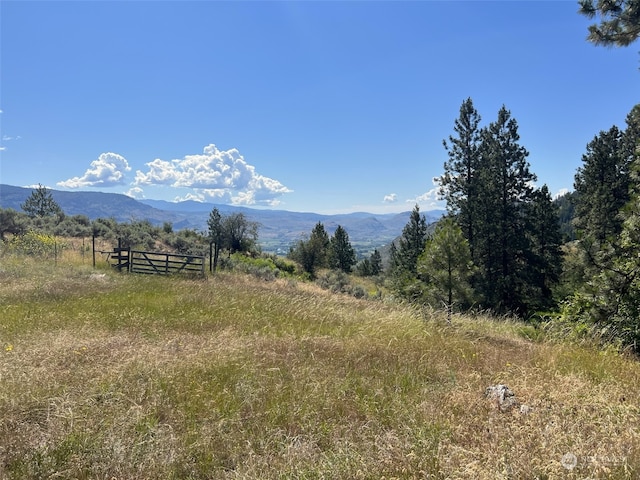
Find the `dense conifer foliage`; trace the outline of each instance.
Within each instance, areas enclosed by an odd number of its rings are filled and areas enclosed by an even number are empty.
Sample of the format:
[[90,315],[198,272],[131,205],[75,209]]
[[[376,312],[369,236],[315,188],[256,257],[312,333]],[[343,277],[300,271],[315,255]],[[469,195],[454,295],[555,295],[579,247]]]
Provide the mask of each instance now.
[[418,259],[417,269],[419,278],[424,284],[424,300],[432,305],[440,305],[446,307],[449,322],[454,306],[464,309],[471,307],[474,301],[470,280],[475,268],[472,261],[468,242],[461,229],[452,217],[448,217],[439,222],[433,234],[428,238],[424,250]]
[[580,12],[590,18],[599,17],[601,23],[590,25],[587,39],[596,45],[613,46],[628,46],[640,37],[640,0],[634,0],[583,0],[579,0]]
[[50,191],[45,187],[40,184],[39,185],[26,200],[21,206],[22,210],[30,217],[45,217],[63,214],[61,207],[55,202]]
[[519,142],[518,124],[506,107],[501,108],[495,121],[484,127],[480,128],[480,116],[475,109],[470,98],[462,103],[459,116],[454,123],[454,134],[444,144],[449,156],[440,179],[441,192],[446,200],[449,214],[456,219],[468,243],[472,261],[476,268],[471,283],[480,306],[501,313],[511,312],[527,315],[539,307],[550,304],[551,284],[558,279],[551,265],[559,265],[559,226],[547,188],[539,191],[532,186],[537,177],[531,171],[527,160],[528,152]]
[[637,351],[640,349],[640,167],[640,105],[636,105],[626,118],[627,126],[623,132],[614,126],[605,132],[601,132],[587,147],[587,152],[583,157],[584,165],[576,173],[576,205],[575,224],[578,228],[578,239],[572,266],[582,272],[583,281],[574,283],[574,289],[563,306],[561,320],[578,329],[600,336],[604,341],[617,343]]
[[339,224],[330,240],[329,251],[329,267],[343,271],[341,272],[349,273],[356,262],[356,254],[349,240],[349,236],[345,229],[341,226]]

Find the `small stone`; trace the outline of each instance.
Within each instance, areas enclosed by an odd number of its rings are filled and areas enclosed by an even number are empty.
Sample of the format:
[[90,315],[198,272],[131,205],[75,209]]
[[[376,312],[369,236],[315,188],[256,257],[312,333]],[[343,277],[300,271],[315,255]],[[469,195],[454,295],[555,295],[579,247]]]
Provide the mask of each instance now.
[[523,405],[520,405],[520,414],[523,415],[527,415],[531,413],[533,409],[529,406],[525,404],[521,404]]
[[503,384],[497,384],[499,385],[489,386],[485,391],[485,396],[489,399],[495,402],[496,405],[501,412],[507,412],[519,404],[515,395],[509,388],[509,387]]

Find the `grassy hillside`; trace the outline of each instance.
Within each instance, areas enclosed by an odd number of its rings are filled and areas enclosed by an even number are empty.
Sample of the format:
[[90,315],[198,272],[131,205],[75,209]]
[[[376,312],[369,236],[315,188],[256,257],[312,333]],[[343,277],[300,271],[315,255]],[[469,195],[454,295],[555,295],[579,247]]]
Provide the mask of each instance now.
[[[305,479],[458,478],[462,479],[531,478],[637,478],[640,474],[640,365],[632,359],[577,346],[533,343],[525,338],[530,331],[515,323],[458,316],[450,327],[436,316],[426,319],[398,306],[328,293],[310,285],[282,280],[267,282],[240,275],[219,274],[206,280],[125,275],[80,265],[36,265],[28,261],[4,258],[0,260],[0,478],[183,479]],[[507,384],[525,407],[503,412],[483,394],[488,385]]]

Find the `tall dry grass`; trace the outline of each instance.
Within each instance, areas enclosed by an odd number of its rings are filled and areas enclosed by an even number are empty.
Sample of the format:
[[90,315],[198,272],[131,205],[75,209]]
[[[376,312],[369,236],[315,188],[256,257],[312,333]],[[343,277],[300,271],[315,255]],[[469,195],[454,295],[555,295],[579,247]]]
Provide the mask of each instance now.
[[[1,258],[0,263],[0,478],[174,479],[387,478],[533,479],[538,478],[638,478],[640,469],[639,410],[640,368],[635,359],[583,347],[527,341],[518,323],[460,316],[450,326],[435,313],[428,322],[411,310],[386,303],[330,294],[308,284],[281,280],[266,282],[242,275],[220,274],[206,279],[123,275],[81,264],[38,265],[26,259]],[[483,395],[487,385],[506,383],[527,408],[502,412]]]

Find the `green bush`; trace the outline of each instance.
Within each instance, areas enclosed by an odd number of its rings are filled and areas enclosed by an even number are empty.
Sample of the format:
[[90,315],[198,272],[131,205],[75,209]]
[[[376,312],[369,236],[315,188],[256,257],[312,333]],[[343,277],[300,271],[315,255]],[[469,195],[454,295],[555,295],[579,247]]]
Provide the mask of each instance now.
[[52,256],[63,249],[65,245],[57,242],[56,238],[51,235],[33,231],[29,231],[22,235],[15,235],[7,244],[8,250],[13,253],[27,255],[31,256],[46,257]]
[[236,253],[227,258],[223,256],[220,260],[219,266],[223,269],[232,270],[250,274],[265,280],[273,280],[282,276],[293,276],[296,272],[296,266],[293,262],[271,255],[263,255],[256,257],[240,253]]
[[283,258],[276,256],[272,258],[276,268],[282,272],[293,276],[296,272],[296,265],[295,263]]
[[329,290],[334,293],[342,293],[351,295],[357,298],[365,298],[367,294],[366,290],[361,286],[352,284],[349,275],[339,270],[331,270],[319,276],[316,281],[317,285],[324,289]]

